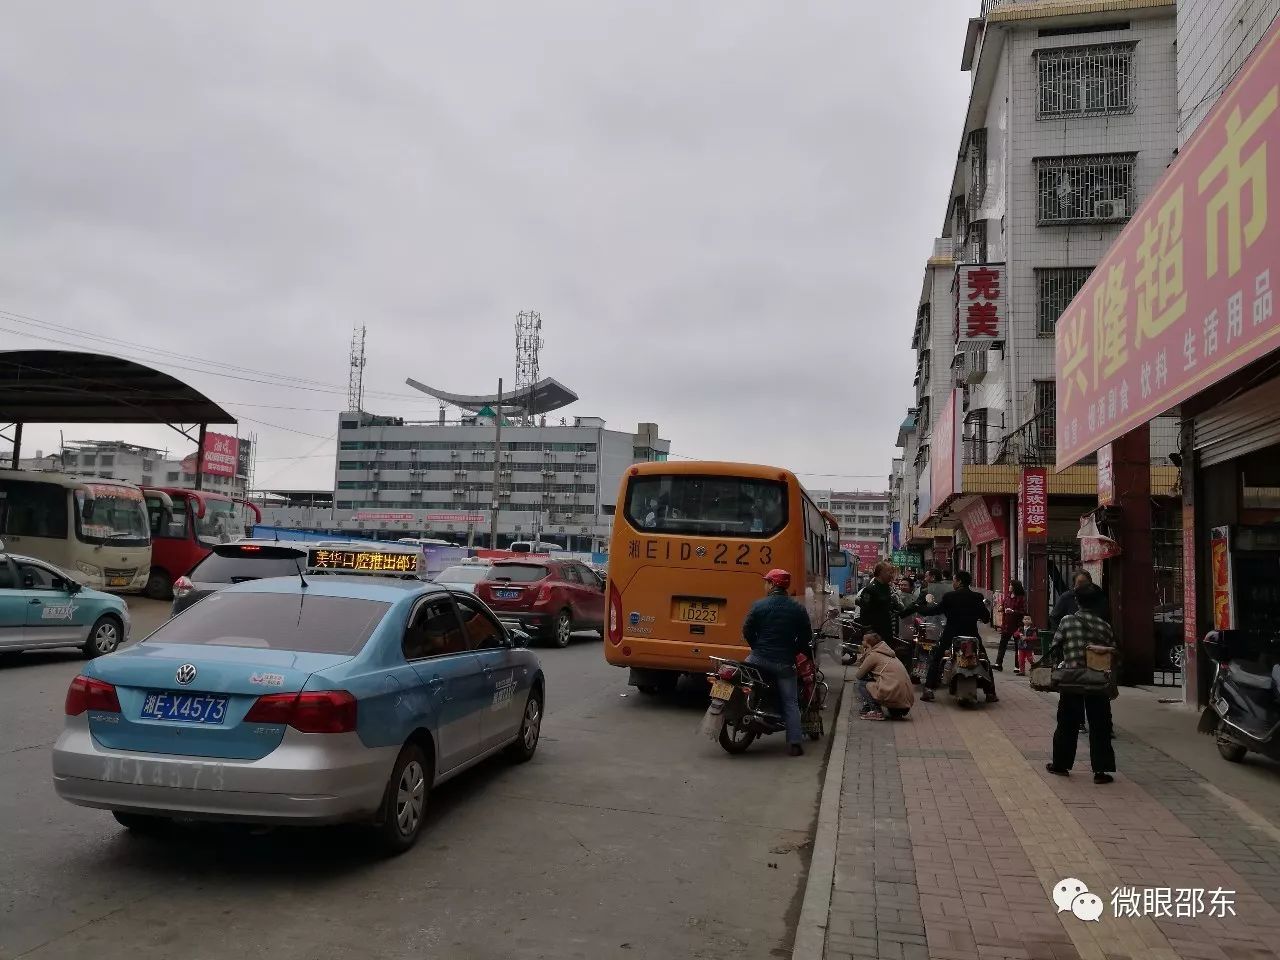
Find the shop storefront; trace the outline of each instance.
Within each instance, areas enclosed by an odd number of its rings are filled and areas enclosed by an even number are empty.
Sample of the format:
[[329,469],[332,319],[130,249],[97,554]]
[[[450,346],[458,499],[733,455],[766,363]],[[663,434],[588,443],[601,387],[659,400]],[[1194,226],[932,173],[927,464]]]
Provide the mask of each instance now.
[[[1064,314],[1056,329],[1057,464],[1064,468],[1097,451],[1107,468],[1097,491],[1121,554],[1106,565],[1112,609],[1129,680],[1148,683],[1174,660],[1184,661],[1186,700],[1203,705],[1209,676],[1199,639],[1210,629],[1231,627],[1253,631],[1259,660],[1276,656],[1275,639],[1280,633],[1280,319],[1275,310],[1272,277],[1280,284],[1280,27],[1279,23],[1269,31]],[[1180,470],[1181,509],[1151,495],[1148,423],[1171,410],[1182,419],[1182,451],[1171,459]]]

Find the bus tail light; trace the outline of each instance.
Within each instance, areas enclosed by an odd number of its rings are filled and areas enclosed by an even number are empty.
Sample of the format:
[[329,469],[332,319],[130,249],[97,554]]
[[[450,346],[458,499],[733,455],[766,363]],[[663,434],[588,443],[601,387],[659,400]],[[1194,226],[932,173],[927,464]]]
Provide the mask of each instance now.
[[616,645],[622,641],[622,626],[621,603],[620,595],[614,583],[610,580],[609,585],[608,608],[608,618],[607,631],[610,642]]

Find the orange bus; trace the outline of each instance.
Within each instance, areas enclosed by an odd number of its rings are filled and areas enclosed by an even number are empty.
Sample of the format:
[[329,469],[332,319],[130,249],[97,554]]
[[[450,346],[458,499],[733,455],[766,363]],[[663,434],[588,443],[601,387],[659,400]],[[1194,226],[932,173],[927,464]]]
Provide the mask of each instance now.
[[747,652],[741,627],[750,606],[764,595],[763,573],[778,567],[792,573],[792,595],[807,607],[815,630],[826,620],[828,563],[827,522],[792,472],[769,466],[707,461],[642,463],[629,468],[623,479],[614,518],[608,568],[605,653],[608,663],[630,669],[630,684],[649,694],[673,687],[682,673],[700,673],[709,669],[711,656],[741,659]]

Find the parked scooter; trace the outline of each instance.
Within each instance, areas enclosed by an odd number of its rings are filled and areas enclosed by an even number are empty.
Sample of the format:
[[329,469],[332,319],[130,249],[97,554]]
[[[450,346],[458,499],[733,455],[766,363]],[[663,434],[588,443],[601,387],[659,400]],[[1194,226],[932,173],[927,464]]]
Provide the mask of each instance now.
[[943,684],[962,706],[971,707],[977,704],[977,693],[982,690],[986,702],[997,700],[992,670],[985,648],[978,637],[957,637],[953,643],[951,651],[944,662]]
[[1230,762],[1241,763],[1250,750],[1280,761],[1280,664],[1267,673],[1246,669],[1239,661],[1257,656],[1261,646],[1256,636],[1240,630],[1210,632],[1205,636],[1204,645],[1207,655],[1215,661],[1216,669],[1209,696],[1209,705],[1202,713],[1198,726],[1200,732],[1214,735],[1220,755]]
[[[757,737],[783,731],[785,726],[775,683],[770,675],[745,662],[712,657],[715,669],[707,674],[711,687],[711,700],[700,728],[703,734],[718,741],[726,753],[737,754],[745,752]],[[801,716],[804,732],[810,741],[817,741],[824,733],[822,711],[829,690],[816,660],[816,636],[806,652],[797,656],[797,669]]]
[[852,614],[843,614],[840,618],[841,639],[840,648],[840,659],[842,665],[849,666],[856,660],[863,643],[863,638],[867,631],[867,627],[863,624]]

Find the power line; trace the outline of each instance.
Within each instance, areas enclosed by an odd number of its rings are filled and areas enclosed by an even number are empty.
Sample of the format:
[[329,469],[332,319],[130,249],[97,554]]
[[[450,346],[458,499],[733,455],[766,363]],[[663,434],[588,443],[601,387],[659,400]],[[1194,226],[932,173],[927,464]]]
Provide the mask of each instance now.
[[[134,353],[151,354],[162,359],[170,367],[217,377],[276,386],[290,386],[296,389],[341,395],[347,391],[338,385],[303,377],[299,377],[211,360],[195,360],[187,355],[157,348],[140,345],[132,342],[34,318],[0,308],[0,316],[10,321],[55,331],[128,349]],[[83,344],[36,332],[0,328],[15,335],[72,347],[82,347]],[[196,362],[208,367],[218,367],[271,378],[266,380],[175,363],[174,358],[190,363]],[[367,391],[383,398],[423,402],[420,396],[382,391]],[[157,361],[148,359],[151,364]]]

